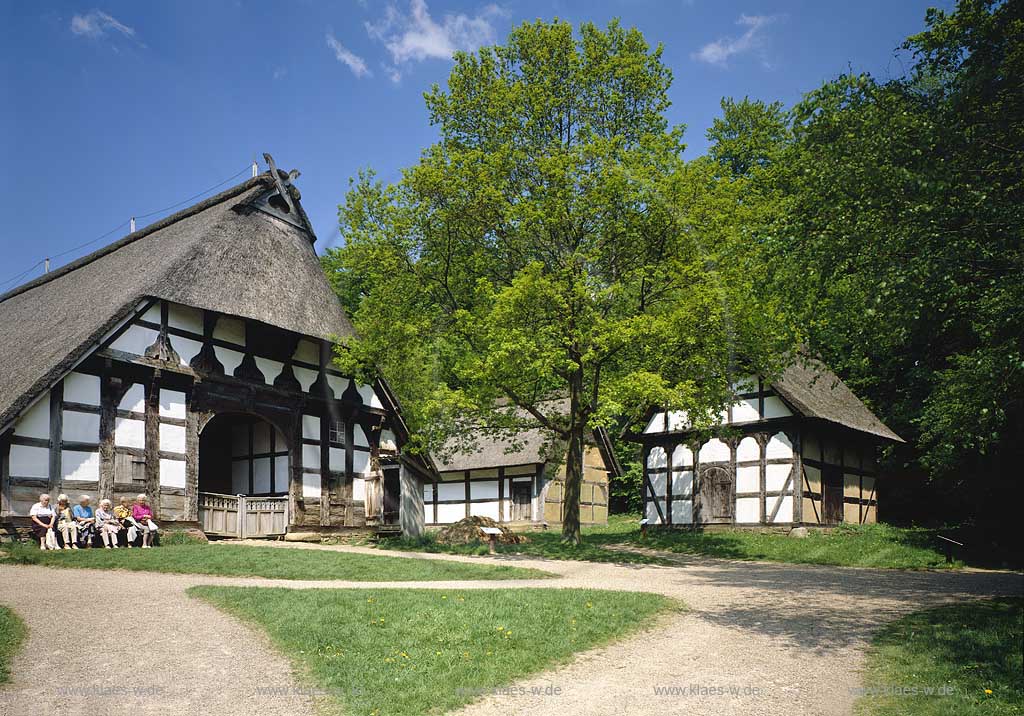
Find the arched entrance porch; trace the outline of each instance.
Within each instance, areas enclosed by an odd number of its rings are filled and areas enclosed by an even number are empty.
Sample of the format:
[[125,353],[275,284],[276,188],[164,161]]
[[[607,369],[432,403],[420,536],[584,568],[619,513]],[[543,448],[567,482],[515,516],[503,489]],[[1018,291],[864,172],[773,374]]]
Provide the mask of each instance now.
[[280,429],[258,416],[240,413],[222,413],[211,418],[201,430],[199,442],[199,518],[207,535],[235,537],[265,537],[283,534],[288,524],[287,507],[290,470],[288,440]]

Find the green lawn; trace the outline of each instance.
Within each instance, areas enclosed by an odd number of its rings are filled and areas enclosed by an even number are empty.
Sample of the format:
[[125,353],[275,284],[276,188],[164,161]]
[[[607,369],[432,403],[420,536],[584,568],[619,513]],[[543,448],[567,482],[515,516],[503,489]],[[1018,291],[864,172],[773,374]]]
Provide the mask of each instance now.
[[912,614],[885,627],[875,639],[869,651],[864,683],[865,694],[858,700],[856,711],[862,716],[898,715],[903,716],[1003,716],[1024,714],[1024,658],[1021,651],[1024,638],[1024,599],[1001,599],[952,605]]
[[606,643],[650,623],[655,613],[682,606],[660,595],[594,590],[546,589],[486,590],[302,590],[201,586],[190,589],[189,593],[266,630],[273,643],[296,664],[312,686],[328,694],[337,711],[372,716],[444,714],[498,687],[518,687],[527,676],[569,660],[575,652]]
[[[683,530],[650,530],[646,538],[641,537],[636,515],[613,515],[608,526],[584,528],[584,544],[577,548],[563,544],[557,530],[527,532],[530,541],[526,544],[499,546],[499,552],[531,555],[550,558],[610,562],[665,564],[666,560],[651,554],[635,554],[607,549],[616,546],[644,547],[670,553],[701,555],[729,559],[864,567],[920,569],[949,567],[933,531],[884,525],[841,526],[828,535],[811,532],[807,538],[801,539],[775,534],[763,534],[742,530],[695,532]],[[459,545],[439,545],[429,535],[415,540],[401,539],[382,541],[381,548],[461,553],[487,553],[483,544]],[[952,566],[963,566],[959,561]]]
[[16,652],[27,633],[27,629],[19,617],[13,611],[0,605],[0,685],[10,680],[10,665]]
[[506,579],[535,578],[552,576],[545,572],[502,565],[476,564],[422,560],[318,550],[232,545],[213,545],[192,543],[166,546],[150,549],[47,551],[21,544],[5,547],[0,553],[0,563],[29,564],[55,567],[109,569],[258,577],[301,580],[306,579],[372,581],[400,581]]

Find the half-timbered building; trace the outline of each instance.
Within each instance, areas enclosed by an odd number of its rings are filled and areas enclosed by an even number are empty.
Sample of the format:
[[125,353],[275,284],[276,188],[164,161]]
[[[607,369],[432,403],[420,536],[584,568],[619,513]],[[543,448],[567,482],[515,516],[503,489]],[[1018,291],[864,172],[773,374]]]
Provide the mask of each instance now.
[[632,437],[642,444],[644,515],[649,524],[694,527],[725,525],[788,529],[795,526],[874,523],[877,519],[878,451],[882,444],[903,441],[868,409],[836,375],[817,359],[801,358],[790,364],[778,379],[770,383],[753,376],[734,384],[735,402],[720,414],[719,427],[709,434],[692,430],[684,412],[652,410],[643,432]]
[[385,526],[416,534],[423,524],[422,484],[431,471],[401,452],[406,435],[397,403],[384,382],[362,386],[332,367],[334,339],[351,335],[353,329],[323,275],[314,248],[315,236],[290,175],[273,169],[0,296],[0,521],[10,528],[26,524],[29,509],[41,492],[110,497],[148,493],[158,521],[199,527],[212,535],[247,536]]
[[[450,524],[471,516],[483,516],[511,526],[529,528],[561,524],[564,515],[565,449],[539,427],[524,427],[513,439],[489,434],[479,434],[471,449],[458,450],[451,446],[434,459],[439,477],[436,482],[423,484],[424,519],[428,525]],[[584,453],[580,505],[580,522],[585,525],[608,524],[609,480],[620,475],[621,471],[606,430],[598,429],[589,434]]]

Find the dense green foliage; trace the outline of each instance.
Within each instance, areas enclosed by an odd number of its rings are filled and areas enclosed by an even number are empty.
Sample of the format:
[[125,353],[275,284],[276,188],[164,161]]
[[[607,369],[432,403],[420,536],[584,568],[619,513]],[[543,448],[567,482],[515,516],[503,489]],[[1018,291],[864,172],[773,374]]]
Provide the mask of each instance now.
[[576,36],[567,22],[538,22],[514,28],[505,45],[457,54],[446,90],[435,86],[425,99],[440,138],[396,185],[384,186],[367,173],[354,183],[339,214],[345,246],[327,253],[323,263],[361,335],[340,349],[339,360],[350,373],[380,368],[404,400],[416,433],[433,449],[456,438],[469,448],[480,431],[502,432],[528,425],[544,428],[560,456],[568,445],[564,537],[578,542],[578,496],[585,431],[623,416],[635,419],[652,404],[685,409],[697,424],[708,424],[727,399],[730,379],[751,370],[772,371],[772,358],[790,344],[772,302],[759,300],[758,279],[764,272],[745,227],[758,225],[762,204],[743,201],[742,182],[717,181],[718,165],[711,160],[682,161],[682,127],[670,127],[665,117],[671,74],[638,31],[611,23],[605,31],[584,23]]
[[677,604],[660,595],[580,589],[452,590],[304,590],[195,586],[189,593],[265,629],[273,643],[295,662],[313,687],[327,693],[339,712],[383,716],[451,713],[463,705],[491,693],[516,695],[522,682],[531,675],[569,660],[576,652],[608,642],[650,623],[650,617]]
[[[953,563],[947,563],[943,544],[934,530],[918,528],[901,528],[888,525],[843,525],[828,534],[812,532],[807,538],[795,538],[780,534],[763,534],[747,530],[698,531],[650,529],[646,537],[641,534],[638,514],[612,516],[607,526],[584,527],[584,546],[570,548],[551,532],[530,532],[526,544],[498,545],[498,552],[556,559],[667,565],[679,563],[672,560],[672,555],[700,555],[725,559],[896,569],[938,569],[964,566],[964,561],[974,564],[976,556],[956,553]],[[429,534],[421,538],[382,540],[380,548],[462,554],[487,554],[486,544],[451,545],[441,544]],[[989,564],[990,554],[981,554],[982,563]]]
[[[844,75],[807,94],[787,115],[778,106],[749,101],[723,103],[724,114],[708,134],[724,175],[757,188],[751,200],[767,200],[778,208],[756,232],[772,259],[772,293],[784,300],[810,344],[910,445],[889,463],[927,474],[935,484],[927,498],[915,493],[916,514],[885,498],[890,517],[935,518],[946,506],[946,518],[978,517],[1017,503],[1024,442],[1024,30],[1023,3],[964,0],[953,13],[929,11],[925,31],[906,40],[914,62],[905,76],[883,82],[866,75]],[[882,488],[900,490],[898,481]]]
[[11,675],[10,666],[14,656],[27,634],[27,629],[21,619],[12,611],[8,608],[0,606],[0,685],[9,680]]
[[[648,404],[682,407],[704,424],[724,398],[730,374],[745,365],[771,372],[770,357],[799,340],[832,367],[908,444],[889,451],[880,500],[885,519],[1008,525],[1022,497],[1019,473],[1024,458],[1024,2],[961,0],[952,12],[928,11],[922,32],[906,39],[904,74],[885,81],[861,73],[841,76],[808,93],[796,106],[728,97],[708,134],[709,155],[684,162],[681,130],[664,120],[671,74],[635,29],[580,27],[576,36],[565,22],[527,24],[512,32],[507,45],[458,56],[446,90],[434,87],[426,101],[442,138],[394,186],[382,186],[367,174],[354,183],[339,216],[347,245],[323,261],[364,339],[342,352],[350,366],[379,366],[405,400],[423,447],[433,449],[456,434],[472,442],[471,421],[499,431],[534,421],[546,426],[557,444],[571,443],[586,425],[628,424]],[[611,490],[618,509],[635,509],[639,472],[626,445],[627,476]],[[543,401],[555,397],[573,398],[568,421]],[[510,399],[519,412],[494,413],[497,399]]]
[[56,551],[43,551],[27,545],[17,544],[0,550],[0,559],[12,563],[68,568],[113,569],[173,573],[263,577],[273,579],[370,581],[408,581],[540,578],[550,576],[544,572],[501,565],[483,565],[415,560],[320,550],[229,545],[184,544],[145,550],[140,549]]
[[1024,636],[1024,599],[1006,599],[957,604],[912,614],[886,626],[874,640],[869,652],[864,684],[865,693],[857,703],[856,712],[862,716],[879,716],[898,713],[902,716],[1007,716],[1024,713],[1024,651],[1021,647]]

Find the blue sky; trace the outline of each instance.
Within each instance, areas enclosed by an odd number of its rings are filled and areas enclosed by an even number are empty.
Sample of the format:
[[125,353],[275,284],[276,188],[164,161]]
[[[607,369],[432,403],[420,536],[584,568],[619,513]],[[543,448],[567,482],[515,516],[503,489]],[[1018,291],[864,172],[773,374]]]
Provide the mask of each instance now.
[[[299,168],[303,202],[317,230],[319,251],[339,242],[335,216],[350,177],[363,167],[373,167],[384,180],[394,180],[435,138],[421,99],[426,88],[446,80],[452,51],[502,41],[512,25],[538,18],[604,24],[615,17],[642,30],[651,44],[664,43],[664,60],[674,72],[670,121],[687,125],[688,156],[706,151],[705,131],[717,114],[721,96],[748,96],[792,104],[805,92],[850,68],[884,77],[902,74],[907,57],[895,52],[904,37],[921,29],[927,6],[950,7],[952,0],[862,0],[851,2],[747,0],[612,0],[570,1],[500,0],[496,3],[453,0],[225,1],[27,3],[1,0],[2,44],[0,51],[0,133],[6,165],[0,184],[0,203],[5,219],[0,230],[0,293],[16,284],[8,281],[48,255],[58,266],[128,233],[125,227],[86,247],[75,248],[110,231],[133,215],[157,214],[138,222],[140,227],[167,214],[160,211],[230,178],[268,150],[282,169]],[[40,274],[37,267],[18,282]]]

